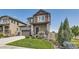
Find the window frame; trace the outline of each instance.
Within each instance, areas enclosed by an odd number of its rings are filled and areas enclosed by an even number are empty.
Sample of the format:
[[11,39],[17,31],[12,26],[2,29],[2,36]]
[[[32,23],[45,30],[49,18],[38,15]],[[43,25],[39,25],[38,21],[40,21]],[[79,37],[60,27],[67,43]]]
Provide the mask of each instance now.
[[36,22],[45,22],[45,15],[41,15],[37,17],[38,21]]

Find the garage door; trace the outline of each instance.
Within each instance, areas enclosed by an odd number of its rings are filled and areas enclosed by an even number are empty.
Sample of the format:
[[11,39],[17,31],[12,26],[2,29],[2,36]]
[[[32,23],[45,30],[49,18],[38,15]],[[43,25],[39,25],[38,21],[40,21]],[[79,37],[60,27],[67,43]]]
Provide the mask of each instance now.
[[27,36],[31,35],[30,34],[30,31],[28,30],[23,30],[22,33],[22,35]]

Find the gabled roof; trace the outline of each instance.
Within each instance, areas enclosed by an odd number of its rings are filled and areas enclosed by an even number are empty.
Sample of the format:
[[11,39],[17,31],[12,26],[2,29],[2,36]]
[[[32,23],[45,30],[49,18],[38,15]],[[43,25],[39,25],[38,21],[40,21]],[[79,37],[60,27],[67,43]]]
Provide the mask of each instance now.
[[33,17],[29,17],[26,19],[33,19]]
[[5,16],[0,16],[0,19],[4,17],[9,17],[9,19],[19,22],[23,24],[27,25],[27,24],[21,21],[14,18],[10,16],[4,15]]
[[33,17],[28,17],[27,20],[30,21],[31,21],[32,18],[33,20]]
[[38,13],[43,12],[45,14],[50,15],[50,13],[44,10],[41,9],[32,16],[36,16]]

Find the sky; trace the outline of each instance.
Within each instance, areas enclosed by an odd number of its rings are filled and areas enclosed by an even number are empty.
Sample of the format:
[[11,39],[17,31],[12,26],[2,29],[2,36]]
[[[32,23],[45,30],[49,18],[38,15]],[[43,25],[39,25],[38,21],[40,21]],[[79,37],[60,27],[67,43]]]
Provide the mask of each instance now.
[[[69,23],[70,27],[74,26],[75,25],[79,25],[79,9],[45,9],[45,11],[46,11],[50,13],[51,13],[51,26],[49,27],[51,27],[50,31],[54,31],[57,32],[59,28],[61,21],[62,23],[67,16]],[[19,20],[20,20],[26,23],[28,17],[34,16],[32,15],[34,14],[40,9],[0,9],[0,16],[2,16],[7,15],[18,19]]]

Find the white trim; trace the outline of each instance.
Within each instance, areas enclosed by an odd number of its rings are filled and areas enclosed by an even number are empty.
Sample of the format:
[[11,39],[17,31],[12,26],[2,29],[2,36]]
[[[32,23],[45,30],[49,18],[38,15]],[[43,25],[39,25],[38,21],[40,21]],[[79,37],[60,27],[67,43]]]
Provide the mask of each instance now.
[[[37,22],[45,22],[45,15],[41,15],[39,16],[37,16]],[[42,20],[38,18],[41,16],[44,16],[44,21],[39,21]]]

